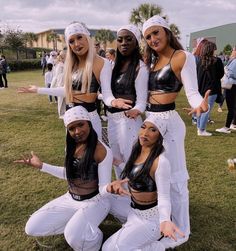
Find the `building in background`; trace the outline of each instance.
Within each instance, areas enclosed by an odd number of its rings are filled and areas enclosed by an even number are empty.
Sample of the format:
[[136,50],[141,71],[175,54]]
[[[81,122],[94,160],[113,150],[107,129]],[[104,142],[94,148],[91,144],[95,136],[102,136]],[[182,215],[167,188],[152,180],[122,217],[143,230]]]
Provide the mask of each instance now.
[[229,44],[233,47],[232,48],[236,45],[236,23],[230,23],[232,24],[228,24],[215,27],[195,32],[191,33],[190,35],[190,39],[189,43],[190,51],[196,46],[196,42],[197,38],[202,37],[206,38],[210,41],[215,42],[217,46],[217,50],[216,53],[218,54],[223,51],[225,46]]
[[[66,45],[64,35],[64,29],[48,29],[50,30],[43,31],[35,34],[38,36],[38,40],[33,42],[33,48],[42,48],[56,50],[61,50],[66,47]],[[89,29],[92,39],[95,41],[94,37],[98,29]],[[107,42],[107,47],[110,48],[116,48],[116,41],[114,41],[111,43]],[[114,36],[115,38],[116,36],[116,32],[113,32]]]

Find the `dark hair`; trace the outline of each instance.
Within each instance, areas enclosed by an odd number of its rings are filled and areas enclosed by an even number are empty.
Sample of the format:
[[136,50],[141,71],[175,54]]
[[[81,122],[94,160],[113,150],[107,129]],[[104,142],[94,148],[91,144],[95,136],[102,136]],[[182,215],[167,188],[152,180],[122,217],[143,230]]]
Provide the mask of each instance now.
[[93,163],[95,150],[98,142],[98,137],[96,131],[94,130],[90,121],[87,121],[89,125],[90,131],[89,135],[88,135],[86,148],[84,156],[80,159],[79,166],[79,168],[74,169],[72,163],[72,162],[76,148],[76,144],[75,140],[71,137],[70,133],[67,130],[66,143],[66,155],[65,162],[66,172],[67,178],[75,178],[78,169],[81,172],[79,174],[82,179],[86,177],[88,175],[87,171],[88,169],[87,167],[91,165]]
[[216,49],[216,44],[210,41],[207,41],[203,46],[200,52],[201,64],[205,69],[208,69],[210,65],[214,64],[216,61],[217,60],[215,56],[214,57],[214,52]]
[[[151,168],[155,159],[162,153],[164,149],[163,144],[163,138],[161,134],[159,132],[159,136],[158,139],[153,146],[145,162],[144,163],[143,167],[140,171],[138,177],[142,176],[144,177],[149,175],[150,171]],[[132,169],[134,165],[135,160],[137,159],[141,152],[142,147],[140,144],[139,140],[137,140],[132,149],[131,155],[130,156],[125,166],[123,172],[122,170],[121,177],[122,179],[128,176]]]
[[53,68],[53,64],[49,63],[48,62],[47,67],[48,71],[51,71]]
[[107,52],[110,53],[110,54],[115,56],[116,54],[116,53],[115,49],[108,49]]
[[[145,60],[149,68],[153,62],[154,66],[157,62],[158,60],[158,54],[154,50],[149,47],[147,43],[146,42],[144,53],[146,60]],[[179,41],[177,39],[172,32],[168,29],[164,27],[163,28],[166,34],[167,38],[167,42],[170,46],[172,48],[176,50],[183,50],[183,48]]]
[[[128,77],[124,78],[126,83],[124,84],[132,83],[135,81],[136,75],[137,66],[139,65],[139,60],[143,58],[142,57],[140,53],[140,50],[137,39],[136,42],[136,47],[130,56],[131,58],[131,60],[127,70],[125,74]],[[116,53],[116,57],[114,67],[112,73],[111,88],[113,92],[114,90],[114,85],[115,81],[117,78],[119,76],[123,60],[125,59],[125,56],[122,55],[118,49],[117,49]]]
[[5,55],[1,55],[1,57],[5,59]]

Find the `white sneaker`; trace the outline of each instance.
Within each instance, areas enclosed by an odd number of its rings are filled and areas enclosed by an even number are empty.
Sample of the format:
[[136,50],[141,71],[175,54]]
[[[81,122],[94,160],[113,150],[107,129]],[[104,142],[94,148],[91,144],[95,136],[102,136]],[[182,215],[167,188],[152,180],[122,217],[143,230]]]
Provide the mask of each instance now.
[[216,129],[217,132],[224,133],[228,134],[232,132],[228,129],[230,128],[224,127],[223,127],[219,129]]
[[197,132],[198,136],[212,136],[212,133],[210,133],[205,130],[198,130],[198,134]]
[[236,130],[236,125],[232,124],[230,126],[231,131],[232,130]]

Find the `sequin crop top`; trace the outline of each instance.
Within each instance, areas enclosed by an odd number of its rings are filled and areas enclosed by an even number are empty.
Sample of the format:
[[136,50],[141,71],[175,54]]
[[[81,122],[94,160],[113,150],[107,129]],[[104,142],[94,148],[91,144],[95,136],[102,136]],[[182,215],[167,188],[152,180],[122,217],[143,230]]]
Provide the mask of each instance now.
[[[72,79],[72,89],[77,91],[81,91],[82,86],[81,77],[78,77],[77,74],[79,74],[75,72],[74,74],[73,72]],[[100,85],[95,76],[93,72],[92,74],[92,78],[90,88],[90,93],[97,93],[98,89],[99,91]]]
[[156,183],[152,178],[150,175],[145,176],[143,175],[139,175],[139,171],[142,169],[143,165],[144,164],[138,164],[140,165],[135,165],[128,176],[129,180],[129,186],[133,189],[140,192],[152,192],[157,191]]
[[175,52],[176,51],[174,51],[167,65],[160,69],[159,70],[150,72],[148,84],[148,90],[151,91],[157,91],[165,93],[179,92],[181,89],[183,85],[182,83],[176,76],[172,69],[171,64],[171,60]]

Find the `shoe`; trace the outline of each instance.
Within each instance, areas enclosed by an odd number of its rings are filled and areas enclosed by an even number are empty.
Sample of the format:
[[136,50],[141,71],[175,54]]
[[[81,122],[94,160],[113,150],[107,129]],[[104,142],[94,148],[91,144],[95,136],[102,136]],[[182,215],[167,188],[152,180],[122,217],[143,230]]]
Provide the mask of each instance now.
[[236,130],[236,125],[232,124],[230,126],[231,131],[232,130]]
[[223,112],[223,111],[221,107],[220,107],[216,110],[219,112]]
[[199,130],[198,128],[198,133],[197,131],[198,136],[212,136],[212,133],[210,133],[205,130]]
[[196,125],[197,124],[197,120],[196,119],[192,119],[192,125]]
[[209,119],[208,122],[210,124],[214,124],[215,122],[213,120]]
[[219,129],[216,129],[216,132],[224,133],[228,134],[231,133],[230,129],[226,127],[223,127]]

